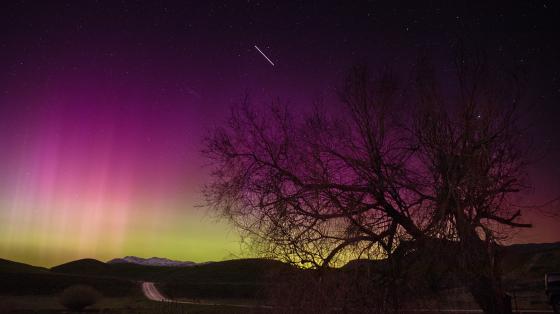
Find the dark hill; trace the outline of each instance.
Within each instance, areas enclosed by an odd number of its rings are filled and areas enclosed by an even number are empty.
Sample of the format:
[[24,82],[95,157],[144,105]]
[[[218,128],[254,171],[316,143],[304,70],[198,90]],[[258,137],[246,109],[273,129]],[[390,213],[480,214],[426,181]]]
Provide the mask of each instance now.
[[[504,247],[501,251],[504,282],[508,290],[542,290],[544,273],[560,271],[560,242],[556,243],[528,244],[516,244]],[[448,288],[459,287],[463,284],[458,275],[449,264],[453,260],[444,258],[449,255],[436,250],[432,250],[425,254],[413,251],[405,256],[402,271],[409,274],[411,278],[419,279],[419,283],[427,283],[432,288]],[[387,270],[388,265],[387,260],[376,260],[358,259],[350,261],[340,269],[345,271],[365,274],[382,273]],[[373,276],[373,280],[379,277]]]
[[48,269],[41,267],[34,266],[22,263],[12,261],[3,259],[0,258],[0,272],[3,273],[39,273],[46,272],[49,270]]
[[254,282],[263,280],[267,274],[277,271],[285,270],[291,268],[286,264],[275,260],[265,259],[240,259],[209,263],[192,266],[151,266],[129,263],[105,263],[92,259],[82,259],[53,267],[51,270],[56,273],[92,276],[113,277],[117,277],[125,279],[164,282],[171,282],[184,281],[200,283],[225,282]]
[[268,286],[283,280],[287,275],[292,275],[299,270],[289,265],[276,260],[262,259],[238,259],[188,267],[177,268],[159,279],[163,293],[174,298],[263,298]]
[[529,281],[540,286],[544,277],[544,274],[548,272],[556,272],[560,271],[560,243],[549,243],[545,244],[518,244],[507,247],[505,251],[503,260],[505,279],[513,285],[527,285]]
[[51,268],[53,272],[70,274],[89,275],[99,276],[108,274],[109,270],[108,265],[100,261],[93,259],[81,259],[79,260],[73,261],[56,266]]
[[69,274],[99,278],[116,279],[123,279],[137,281],[151,281],[159,283],[164,292],[171,297],[207,297],[234,298],[238,297],[249,298],[256,297],[259,291],[264,287],[286,272],[294,271],[294,268],[286,264],[275,260],[256,259],[240,259],[189,266],[149,266],[130,263],[105,263],[95,260],[87,259],[70,262],[52,268],[53,272],[60,274]]
[[555,243],[536,243],[518,244],[514,244],[506,247],[507,250],[512,253],[516,253],[521,254],[525,253],[538,252],[557,250],[560,250],[560,241]]
[[162,281],[188,281],[194,283],[231,282],[259,282],[264,280],[272,274],[279,272],[290,270],[292,267],[286,264],[276,260],[266,259],[237,259],[187,267],[180,267],[174,269],[159,279]]
[[385,269],[387,266],[387,260],[381,260],[359,259],[354,259],[356,260],[351,260],[344,265],[341,269],[347,271],[376,271]]
[[70,262],[51,268],[54,273],[69,274],[86,276],[109,277],[113,277],[138,281],[159,281],[160,276],[171,271],[172,267],[158,266],[148,266],[130,263],[119,263],[109,264],[93,259],[83,259]]
[[[0,259],[0,295],[40,295],[55,294],[59,293],[67,287],[72,285],[81,284],[89,285],[94,287],[106,296],[118,296],[139,295],[140,291],[137,284],[131,281],[117,278],[105,278],[93,275],[102,271],[104,263],[93,260],[81,260],[72,262],[55,267],[60,271],[68,271],[68,274],[56,272],[45,268],[32,266],[7,260]],[[85,269],[89,269],[89,276],[72,274],[72,272],[77,273]]]

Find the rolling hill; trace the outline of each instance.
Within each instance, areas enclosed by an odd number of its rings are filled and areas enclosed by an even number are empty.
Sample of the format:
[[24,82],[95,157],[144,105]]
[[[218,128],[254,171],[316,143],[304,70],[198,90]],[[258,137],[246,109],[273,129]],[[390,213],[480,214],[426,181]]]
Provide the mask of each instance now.
[[276,270],[287,269],[291,266],[275,260],[253,258],[255,259],[244,259],[230,260],[190,266],[150,266],[131,263],[104,263],[100,261],[92,259],[83,259],[70,262],[50,268],[52,272],[62,274],[67,274],[87,276],[108,277],[113,277],[125,279],[162,282],[166,282],[187,281],[193,283],[238,282],[255,282],[264,280],[267,274]]
[[[131,295],[140,293],[137,281],[151,281],[158,282],[163,291],[170,296],[177,297],[218,297],[222,298],[233,297],[254,298],[266,283],[272,282],[271,278],[280,273],[294,270],[292,267],[278,261],[265,259],[242,259],[187,266],[149,266],[130,263],[106,263],[93,259],[82,259],[62,264],[48,269],[37,269],[32,266],[5,260],[0,265],[0,280],[11,283],[0,288],[0,294],[16,295],[35,294],[50,294],[59,292],[69,285],[81,283],[93,286],[108,296]],[[17,265],[18,272],[8,271],[17,267],[4,265]]]
[[46,268],[41,267],[33,266],[27,264],[16,262],[0,258],[0,273],[41,273],[48,272],[48,269]]
[[59,265],[51,268],[52,271],[56,273],[76,274],[80,275],[97,276],[105,276],[109,274],[109,265],[97,260],[93,259],[81,259]]
[[[46,295],[58,293],[69,286],[79,284],[86,284],[94,287],[105,295],[111,296],[140,295],[136,284],[132,281],[119,278],[106,278],[89,275],[65,274],[52,271],[48,269],[2,259],[0,259],[0,286],[0,295]],[[97,266],[101,266],[89,260],[67,263],[71,265],[80,264],[87,264],[88,267]]]

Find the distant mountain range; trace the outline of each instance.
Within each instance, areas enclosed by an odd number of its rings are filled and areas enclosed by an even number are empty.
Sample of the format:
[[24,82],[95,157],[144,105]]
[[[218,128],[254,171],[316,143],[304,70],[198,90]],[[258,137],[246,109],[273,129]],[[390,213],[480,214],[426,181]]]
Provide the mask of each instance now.
[[127,256],[123,258],[116,258],[108,261],[107,264],[121,264],[126,263],[131,264],[135,264],[147,266],[156,266],[177,267],[181,267],[198,265],[199,264],[191,261],[178,261],[172,260],[165,258],[154,257],[148,258],[144,258],[133,256]]
[[[228,297],[253,298],[266,292],[270,284],[285,283],[296,278],[306,278],[309,269],[298,269],[276,260],[258,259],[242,259],[203,263],[184,261],[175,261],[164,258],[143,258],[129,256],[115,259],[105,263],[94,259],[83,259],[69,262],[48,269],[11,261],[0,258],[0,295],[52,295],[60,292],[70,285],[85,284],[92,286],[107,296],[139,296],[141,292],[138,286],[139,281],[156,282],[165,294],[173,298],[224,298]],[[526,244],[516,244],[505,248],[503,259],[504,284],[508,291],[514,291],[535,304],[544,304],[543,277],[545,273],[560,271],[560,242],[556,243]],[[352,270],[361,268],[374,270],[384,267],[384,260],[354,260],[333,273],[338,276],[344,273],[352,274]],[[450,277],[444,286],[454,288],[454,284],[459,282]]]

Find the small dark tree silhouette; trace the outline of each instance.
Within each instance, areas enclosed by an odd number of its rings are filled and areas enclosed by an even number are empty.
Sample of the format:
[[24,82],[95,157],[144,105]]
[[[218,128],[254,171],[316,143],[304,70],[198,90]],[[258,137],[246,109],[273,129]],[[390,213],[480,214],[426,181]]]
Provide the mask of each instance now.
[[331,114],[317,106],[313,112],[298,120],[287,107],[273,105],[266,113],[251,109],[247,101],[234,111],[227,125],[216,129],[207,140],[204,152],[214,166],[213,181],[205,190],[209,205],[238,226],[263,255],[318,268],[336,265],[357,257],[386,258],[390,261],[417,252],[433,258],[429,251],[440,252],[437,257],[461,274],[461,278],[485,313],[506,313],[510,311],[502,285],[499,257],[500,243],[510,235],[513,228],[525,228],[531,225],[518,222],[522,214],[511,197],[523,189],[528,153],[526,134],[519,124],[520,83],[515,78],[490,67],[482,53],[458,49],[456,69],[458,79],[455,102],[442,97],[434,72],[427,62],[419,62],[413,96],[404,99],[393,74],[386,72],[376,78],[364,67],[354,67],[340,92],[342,107]]
[[65,307],[70,310],[75,311],[81,311],[85,308],[89,306],[93,305],[98,302],[101,297],[100,293],[92,287],[83,285],[75,285],[67,288],[63,291],[60,297],[60,303]]

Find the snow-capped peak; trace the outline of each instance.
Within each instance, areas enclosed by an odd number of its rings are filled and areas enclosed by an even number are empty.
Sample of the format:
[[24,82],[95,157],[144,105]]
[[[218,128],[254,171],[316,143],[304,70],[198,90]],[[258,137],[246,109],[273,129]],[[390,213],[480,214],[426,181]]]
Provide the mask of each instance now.
[[127,256],[123,258],[116,258],[106,262],[111,264],[120,263],[130,263],[149,266],[171,266],[175,267],[186,266],[192,266],[198,264],[190,261],[178,261],[172,260],[165,258],[154,257],[148,258],[144,258],[133,256]]

